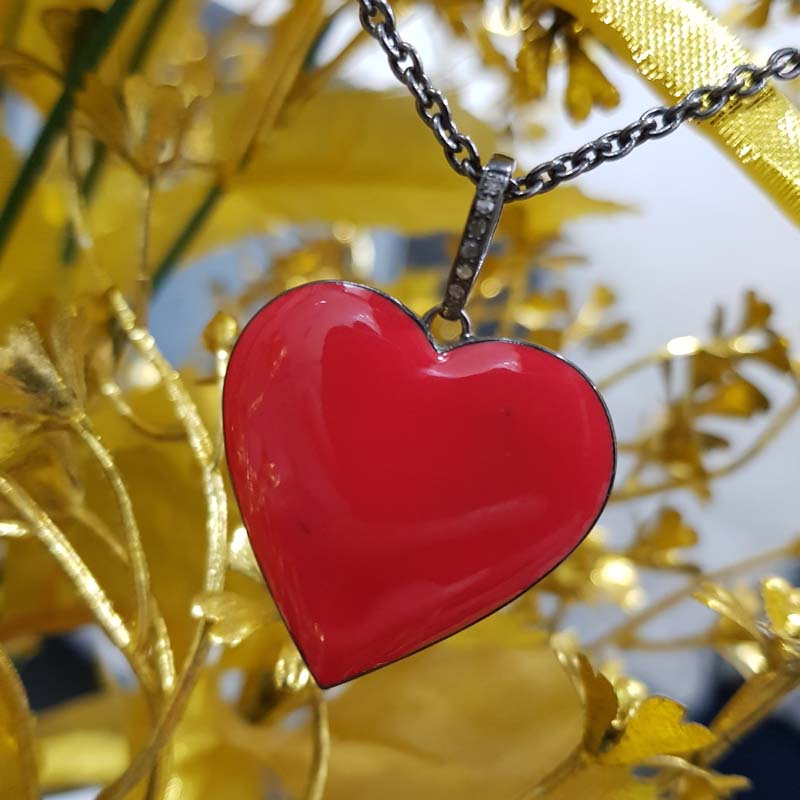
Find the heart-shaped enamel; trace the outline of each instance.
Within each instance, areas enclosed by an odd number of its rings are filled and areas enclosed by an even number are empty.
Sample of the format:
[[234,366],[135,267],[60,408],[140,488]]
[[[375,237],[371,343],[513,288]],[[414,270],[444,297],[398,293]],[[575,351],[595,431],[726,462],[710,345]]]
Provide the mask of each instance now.
[[578,369],[556,354],[524,343],[501,340],[469,340],[448,350],[437,350],[412,312],[379,292],[351,283],[323,282],[298,287],[276,298],[257,314],[242,333],[230,359],[223,397],[225,439],[231,478],[251,544],[279,610],[317,682],[326,688],[415,652],[486,616],[536,583],[570,553],[593,526],[609,495],[615,464],[614,434],[605,405],[592,384]]

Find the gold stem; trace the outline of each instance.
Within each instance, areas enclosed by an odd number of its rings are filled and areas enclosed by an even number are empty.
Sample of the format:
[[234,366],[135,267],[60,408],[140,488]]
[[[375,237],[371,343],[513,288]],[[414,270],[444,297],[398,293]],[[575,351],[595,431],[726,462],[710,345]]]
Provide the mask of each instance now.
[[118,289],[112,288],[108,293],[110,305],[121,328],[138,354],[151,364],[158,373],[177,416],[184,427],[189,445],[201,470],[204,491],[208,509],[207,529],[208,537],[207,573],[203,591],[216,592],[223,588],[227,545],[227,500],[220,470],[213,463],[214,451],[213,444],[196,407],[178,374],[160,352],[151,334],[145,328],[138,326],[134,313]]
[[715,731],[715,723],[726,713],[726,709],[736,700],[739,692],[748,690],[747,683],[743,684],[728,702],[718,713],[710,725],[710,729],[719,735],[716,741],[703,750],[698,759],[701,765],[708,766],[725,754],[733,744],[767,717],[787,694],[800,686],[800,674],[796,671],[791,672],[776,672],[774,682],[765,696],[760,698],[759,704],[751,709],[750,713],[744,715],[725,731],[725,735],[720,735],[719,731]]
[[[327,18],[320,0],[305,3],[305,8],[290,9],[276,25],[276,31],[283,32],[282,21],[291,24],[293,16],[300,14],[305,16],[305,25],[301,28],[289,28],[292,32],[291,39],[287,34],[269,53],[262,62],[266,69],[255,74],[259,77],[254,81],[245,114],[239,120],[245,131],[241,147],[233,153],[234,171],[238,172],[245,168],[251,160],[259,135],[273,127],[296,83],[298,74],[311,46],[325,23]],[[276,65],[276,52],[280,57]]]
[[[220,409],[222,402],[222,392],[226,373],[230,356],[230,350],[226,349],[218,349],[214,354],[214,365],[216,382],[217,402]],[[214,433],[214,445],[213,449],[212,462],[215,467],[221,463],[224,453],[224,432],[221,418]]]
[[[223,587],[227,547],[227,500],[221,473],[214,463],[213,444],[196,407],[178,374],[157,347],[154,339],[147,329],[139,325],[135,314],[118,289],[112,287],[108,291],[108,301],[117,321],[129,342],[140,355],[155,368],[160,377],[177,416],[185,431],[189,446],[202,471],[203,487],[208,509],[207,529],[208,537],[207,569],[204,590],[210,592],[220,591]],[[71,182],[73,189],[73,223],[83,244],[93,251],[94,244],[77,187],[77,171],[75,160],[73,136],[67,137]],[[105,278],[105,273],[92,258],[97,273]]]
[[151,625],[150,614],[150,584],[149,569],[143,549],[139,530],[128,491],[111,454],[92,429],[90,421],[85,416],[73,422],[72,429],[86,445],[103,471],[113,491],[118,507],[126,539],[135,590],[137,607],[137,619],[135,633],[135,647],[141,650],[148,639]]
[[[121,329],[138,354],[151,364],[158,373],[177,416],[185,428],[188,443],[201,470],[203,489],[208,510],[206,571],[203,589],[208,592],[220,592],[224,585],[227,551],[227,502],[221,472],[213,462],[213,445],[196,407],[178,374],[159,351],[151,334],[144,328],[138,326],[133,311],[117,288],[108,291],[109,302]],[[109,800],[123,797],[154,768],[161,747],[165,744],[179,720],[197,677],[209,645],[208,637],[209,625],[202,621],[199,626],[184,670],[178,679],[178,687],[152,734],[149,744],[138,753],[124,773],[98,796],[98,800]]]
[[665,350],[661,350],[654,353],[643,356],[629,363],[596,384],[600,391],[605,391],[631,375],[647,367],[661,363],[670,358],[670,354]]
[[[148,598],[149,601],[156,669],[160,678],[162,694],[167,694],[174,689],[175,677],[174,659],[168,630],[156,598],[153,596]],[[87,507],[83,507],[73,513],[74,518],[81,523],[107,545],[111,551],[126,567],[131,567],[128,552],[116,539],[107,528],[106,523]]]
[[148,299],[150,287],[149,264],[149,256],[151,233],[152,205],[154,189],[154,180],[151,176],[143,180],[144,185],[142,211],[140,254],[135,295],[136,300],[134,307],[137,318],[144,327],[147,323]]
[[330,754],[330,736],[327,707],[323,692],[315,687],[313,693],[311,706],[312,710],[313,752],[308,782],[303,796],[304,800],[322,800],[327,780]]
[[[711,480],[724,477],[739,469],[761,453],[782,431],[792,420],[800,409],[800,392],[780,412],[776,413],[770,423],[749,447],[727,464],[707,472],[707,478]],[[674,478],[660,483],[629,488],[622,487],[612,493],[609,502],[625,502],[635,499],[690,485],[695,479]]]
[[207,622],[202,622],[196,633],[184,666],[180,673],[176,689],[155,727],[148,744],[137,753],[128,767],[121,775],[98,794],[96,800],[122,800],[147,775],[151,773],[161,750],[167,743],[182,716],[189,698],[198,678],[210,646],[208,635],[211,625]]
[[[227,501],[221,472],[213,463],[213,446],[197,409],[179,375],[159,351],[152,336],[147,329],[138,325],[135,314],[118,289],[112,287],[108,291],[109,304],[121,329],[134,349],[157,370],[178,418],[185,430],[188,444],[201,469],[203,489],[207,507],[207,539],[206,572],[203,585],[204,592],[217,592],[223,589],[227,559]],[[177,680],[177,684],[152,733],[149,744],[139,751],[123,774],[98,795],[98,799],[122,798],[155,768],[161,751],[168,741],[183,712],[209,648],[209,624],[204,621],[199,623],[183,668]],[[68,148],[73,199],[74,224],[82,242],[93,250],[93,242],[77,186],[77,175],[73,146]],[[100,278],[107,280],[107,276],[93,257],[92,262]]]
[[140,418],[126,400],[121,387],[113,378],[106,377],[101,380],[100,391],[110,402],[115,411],[138,432],[151,438],[166,441],[181,441],[185,439],[185,433],[182,427],[178,426],[172,427],[158,426]]
[[132,645],[131,635],[122,617],[117,613],[108,597],[69,541],[51,519],[23,489],[6,477],[0,476],[0,493],[28,523],[39,539],[56,560],[73,583],[79,595],[90,609],[113,644],[126,655],[131,666],[146,691],[152,693],[154,689],[153,676],[148,664],[141,660],[139,652]]
[[110,530],[107,524],[96,513],[86,506],[79,506],[71,511],[71,517],[81,524],[109,549],[114,556],[127,566],[129,566],[128,552]]
[[604,634],[593,642],[585,645],[584,649],[595,652],[612,644],[625,648],[640,627],[689,596],[705,582],[718,582],[768,563],[784,558],[795,557],[800,553],[799,542],[795,541],[787,545],[782,546],[732,564],[713,572],[696,576],[679,589],[663,598]]
[[629,651],[654,652],[663,652],[668,651],[700,649],[709,646],[708,632],[702,634],[691,636],[679,637],[672,639],[659,640],[643,639],[637,636],[630,637],[625,639],[625,649]]
[[533,800],[544,797],[583,766],[584,762],[583,746],[580,744],[550,772],[533,787],[520,795],[518,800]]
[[4,651],[0,647],[0,702],[9,716],[9,732],[16,742],[17,748],[15,760],[16,767],[21,779],[21,786],[23,794],[18,800],[35,800],[39,797],[38,774],[35,756],[33,726],[26,692],[14,666]]

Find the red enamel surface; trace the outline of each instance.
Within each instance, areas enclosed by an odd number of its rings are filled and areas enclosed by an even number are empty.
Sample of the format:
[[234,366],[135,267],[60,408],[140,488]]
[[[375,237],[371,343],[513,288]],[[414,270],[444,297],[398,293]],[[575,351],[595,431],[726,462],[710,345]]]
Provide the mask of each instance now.
[[512,599],[556,566],[586,535],[605,503],[614,471],[613,433],[605,407],[591,384],[576,368],[552,353],[517,343],[494,341],[466,344],[443,354],[433,348],[417,322],[396,303],[369,289],[348,284],[318,283],[297,288],[273,300],[244,330],[231,357],[224,390],[224,421],[227,455],[236,495],[256,555],[275,601],[318,683],[327,687],[409,654],[474,622]]

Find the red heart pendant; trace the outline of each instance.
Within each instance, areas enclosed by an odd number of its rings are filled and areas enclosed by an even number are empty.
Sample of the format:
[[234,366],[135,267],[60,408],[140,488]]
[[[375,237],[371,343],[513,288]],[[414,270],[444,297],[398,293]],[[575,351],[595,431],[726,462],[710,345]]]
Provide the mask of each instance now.
[[488,615],[540,580],[573,550],[594,524],[609,495],[615,464],[614,434],[604,402],[585,375],[560,356],[529,344],[502,340],[468,340],[448,350],[437,349],[416,317],[399,303],[374,290],[348,283],[324,282],[302,286],[273,299],[245,328],[232,354],[224,388],[224,430],[230,474],[252,546],[278,608],[317,682],[326,688],[413,653]]

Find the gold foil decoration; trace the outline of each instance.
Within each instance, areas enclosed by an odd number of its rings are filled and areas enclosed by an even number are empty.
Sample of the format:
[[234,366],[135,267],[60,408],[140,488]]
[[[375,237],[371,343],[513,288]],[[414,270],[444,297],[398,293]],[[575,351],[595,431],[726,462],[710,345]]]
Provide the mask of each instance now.
[[[560,0],[559,4],[579,19],[620,57],[626,59],[669,101],[678,100],[697,87],[721,82],[736,65],[757,62],[734,36],[694,0]],[[800,111],[773,86],[752,99],[733,102],[718,116],[702,124],[796,223],[800,224]]]

